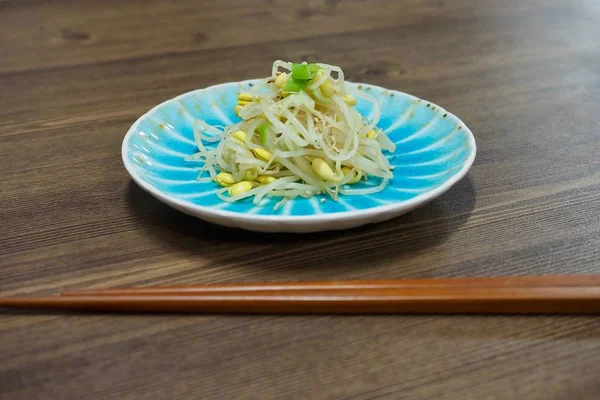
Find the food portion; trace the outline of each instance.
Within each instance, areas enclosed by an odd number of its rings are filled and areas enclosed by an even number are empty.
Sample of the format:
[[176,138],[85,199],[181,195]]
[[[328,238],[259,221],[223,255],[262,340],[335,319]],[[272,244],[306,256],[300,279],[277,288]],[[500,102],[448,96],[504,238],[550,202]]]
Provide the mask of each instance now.
[[[380,108],[373,97],[359,90],[350,90],[344,81],[344,73],[339,67],[325,64],[300,64],[277,61],[273,64],[271,76],[253,86],[249,92],[239,93],[234,112],[242,121],[219,129],[199,119],[194,123],[194,137],[200,151],[186,159],[204,163],[198,179],[202,181],[211,180],[224,187],[216,193],[222,201],[233,202],[252,197],[255,205],[268,196],[279,198],[274,208],[280,208],[289,200],[299,196],[306,198],[321,195],[337,200],[339,195],[362,195],[383,191],[392,175],[392,168],[383,152],[394,152],[395,146],[377,126]],[[372,103],[372,111],[368,120],[355,109],[357,98]],[[360,188],[352,188],[355,184],[370,177],[379,178],[377,184]],[[216,147],[207,149],[209,143],[217,143]]]

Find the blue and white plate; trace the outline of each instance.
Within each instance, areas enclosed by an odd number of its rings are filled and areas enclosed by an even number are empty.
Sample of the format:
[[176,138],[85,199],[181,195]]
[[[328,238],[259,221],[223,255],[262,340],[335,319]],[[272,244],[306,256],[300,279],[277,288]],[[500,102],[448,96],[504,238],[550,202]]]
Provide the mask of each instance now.
[[[240,120],[233,113],[239,91],[248,91],[258,80],[222,84],[184,94],[160,104],[138,119],[129,130],[123,141],[122,156],[126,169],[138,185],[163,202],[183,212],[217,224],[256,231],[273,232],[307,232],[344,229],[381,221],[396,217],[424,204],[440,195],[465,176],[475,158],[476,147],[473,135],[460,119],[436,105],[405,93],[365,84],[348,84],[375,97],[379,103],[381,114],[379,125],[397,145],[395,154],[389,154],[390,163],[395,166],[394,177],[383,192],[362,196],[341,196],[337,202],[328,198],[324,201],[318,196],[309,199],[299,198],[289,202],[276,212],[273,208],[274,199],[261,206],[254,206],[250,199],[234,203],[223,202],[215,196],[219,186],[213,182],[200,182],[196,180],[201,165],[184,161],[185,157],[198,151],[193,139],[192,124],[195,119],[204,119],[208,124],[224,126]],[[370,103],[360,100],[356,108],[362,115],[369,116],[372,110]],[[377,179],[359,183],[352,188],[378,184]]]

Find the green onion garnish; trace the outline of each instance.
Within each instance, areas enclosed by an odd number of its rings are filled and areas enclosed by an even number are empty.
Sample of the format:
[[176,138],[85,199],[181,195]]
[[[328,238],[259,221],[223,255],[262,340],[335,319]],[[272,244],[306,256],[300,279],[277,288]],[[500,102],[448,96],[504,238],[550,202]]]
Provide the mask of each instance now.
[[303,64],[294,63],[292,66],[292,73],[291,78],[287,80],[286,84],[283,89],[283,93],[289,94],[290,93],[297,93],[304,89],[308,86],[310,82],[321,68],[316,64]]
[[271,123],[267,122],[258,126],[257,129],[259,133],[259,137],[261,145],[266,145],[268,139],[267,136],[267,131]]

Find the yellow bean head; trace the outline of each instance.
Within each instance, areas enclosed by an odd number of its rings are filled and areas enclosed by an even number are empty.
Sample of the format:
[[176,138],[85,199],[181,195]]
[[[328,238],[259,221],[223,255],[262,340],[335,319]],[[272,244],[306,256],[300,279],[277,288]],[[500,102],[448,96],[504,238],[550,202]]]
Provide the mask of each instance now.
[[234,111],[235,115],[239,117],[240,115],[239,113],[242,107],[241,105],[237,105],[234,107]]
[[238,101],[252,102],[252,96],[251,94],[246,92],[247,93],[240,93],[238,96]]
[[229,195],[232,197],[239,195],[243,193],[247,192],[252,189],[253,185],[251,182],[247,181],[244,181],[236,183],[229,188]]
[[244,131],[238,130],[232,134],[233,138],[234,138],[242,142],[245,142],[246,140],[246,134]]
[[280,87],[281,88],[285,85],[289,77],[290,76],[286,73],[281,73],[283,74],[278,75],[274,82],[276,86]]
[[246,181],[253,181],[258,177],[258,173],[256,169],[247,169],[245,172],[245,174],[243,180]]
[[331,78],[327,78],[321,85],[320,87],[319,87],[323,95],[328,98],[332,97],[336,90],[334,86]]
[[224,187],[230,186],[231,185],[235,183],[235,180],[232,174],[226,172],[222,172],[218,174],[217,174],[214,179],[218,184]]
[[312,168],[315,173],[322,179],[326,181],[335,181],[336,178],[331,167],[322,159],[318,158],[314,158],[312,162]]
[[[354,169],[354,177],[347,183],[350,184],[354,184],[361,180],[362,175],[362,171]],[[343,168],[342,166],[342,170],[344,174],[345,176],[353,170],[349,167],[345,166]]]
[[377,132],[373,129],[368,132],[367,131],[366,137],[370,139],[375,138],[377,136]]
[[353,95],[349,94],[345,94],[342,99],[345,103],[350,106],[354,106],[357,104],[357,100],[356,99]]
[[276,181],[276,178],[272,176],[258,176],[256,179],[256,181],[262,184],[268,184],[272,183]]
[[264,161],[268,161],[271,159],[272,155],[270,152],[261,148],[255,148],[254,150],[253,148],[254,155],[258,158]]

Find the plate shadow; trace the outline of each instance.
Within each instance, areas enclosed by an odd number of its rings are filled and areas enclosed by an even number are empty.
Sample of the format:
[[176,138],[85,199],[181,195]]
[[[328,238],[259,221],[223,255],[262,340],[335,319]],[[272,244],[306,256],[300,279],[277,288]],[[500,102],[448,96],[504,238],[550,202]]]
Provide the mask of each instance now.
[[[345,271],[371,267],[392,262],[397,263],[411,258],[441,243],[468,220],[476,202],[476,192],[471,178],[467,175],[447,192],[429,203],[411,212],[392,220],[343,231],[334,231],[305,234],[257,233],[218,226],[187,215],[173,209],[160,202],[140,188],[132,180],[127,192],[127,202],[132,215],[141,219],[152,219],[152,224],[140,224],[148,233],[175,251],[187,253],[192,257],[210,258],[209,262],[225,266],[248,267],[256,270],[276,268],[280,272],[284,269],[289,272],[291,280],[299,268],[317,269],[326,268]],[[242,252],[206,251],[206,249],[223,249],[225,246],[234,249],[244,248]]]

